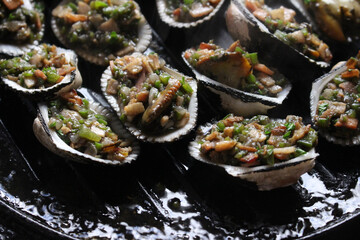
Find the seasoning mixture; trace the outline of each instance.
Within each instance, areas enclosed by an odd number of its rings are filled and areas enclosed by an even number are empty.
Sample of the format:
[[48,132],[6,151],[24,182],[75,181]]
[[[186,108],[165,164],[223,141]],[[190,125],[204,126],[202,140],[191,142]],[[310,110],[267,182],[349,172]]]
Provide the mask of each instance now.
[[66,75],[76,70],[75,63],[72,61],[68,61],[64,53],[58,54],[57,46],[51,45],[43,44],[20,57],[16,57],[6,60],[7,59],[0,60],[0,72],[2,76],[17,83],[25,88],[32,89],[43,89],[54,85],[62,81]]
[[[44,19],[43,9],[44,7],[41,1],[17,0],[4,0],[0,2],[0,41],[4,43],[20,44],[25,43],[32,43],[36,40],[41,40],[42,36],[41,30],[42,30]],[[25,1],[28,4],[24,4]]]
[[143,55],[133,55],[120,58],[110,62],[110,67],[113,78],[109,79],[106,90],[107,94],[116,96],[121,109],[121,120],[124,121],[132,122],[144,130],[158,134],[162,132],[174,129],[181,128],[186,125],[190,118],[190,114],[188,109],[193,90],[187,79],[183,76],[179,78],[173,75],[164,69],[165,62],[154,53],[147,56]]
[[317,108],[317,114],[315,118],[316,124],[318,127],[329,130],[335,135],[339,137],[346,138],[359,133],[359,128],[358,124],[360,116],[360,50],[356,58],[351,58],[346,62],[347,70],[333,78],[322,91],[319,100]]
[[171,16],[175,21],[180,22],[193,22],[210,14],[214,9],[220,2],[222,0],[166,0],[167,8],[167,14]]
[[268,117],[264,115],[259,115],[252,118],[248,119],[230,114],[223,119],[212,125],[210,130],[205,133],[199,141],[201,145],[201,152],[210,158],[208,160],[218,163],[240,166],[271,165],[294,158],[307,153],[312,148],[317,144],[317,132],[311,128],[310,124],[304,125],[301,117],[290,115],[286,117],[286,120],[272,120]]
[[138,26],[141,16],[139,11],[135,2],[131,0],[73,0],[64,5],[60,5],[52,11],[52,15],[56,18],[56,22],[61,34],[66,38],[66,42],[72,47],[81,49],[93,55],[103,56],[108,59],[113,59],[117,56],[125,55],[127,53],[134,51],[134,47],[138,40]]
[[208,43],[201,43],[197,49],[192,48],[187,50],[184,55],[185,59],[197,70],[203,74],[220,82],[234,88],[253,93],[275,97],[282,91],[286,81],[284,77],[259,62],[257,53],[249,53],[242,49],[239,41],[234,42],[228,49],[224,49],[216,45],[211,41]]
[[266,5],[264,0],[245,0],[245,5],[254,16],[266,25],[271,32],[280,40],[296,49],[312,59],[328,62],[332,59],[332,55],[327,44],[320,40],[312,31],[311,26],[307,23],[297,23],[295,19],[296,12],[294,10],[286,8],[282,6],[276,9],[272,9]]
[[79,151],[92,156],[104,159],[123,161],[131,153],[132,149],[129,142],[125,140],[121,140],[117,134],[113,132],[108,123],[108,119],[106,117],[95,112],[90,108],[88,100],[79,96],[75,90],[61,94],[61,97],[48,103],[49,111],[49,128],[55,131],[62,140],[71,147]]

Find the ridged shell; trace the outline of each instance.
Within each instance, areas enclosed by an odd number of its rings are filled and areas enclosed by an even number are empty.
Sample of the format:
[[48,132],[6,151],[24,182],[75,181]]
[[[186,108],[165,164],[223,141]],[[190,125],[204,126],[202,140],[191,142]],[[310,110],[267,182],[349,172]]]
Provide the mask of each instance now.
[[219,3],[211,13],[203,18],[201,18],[198,20],[194,22],[184,23],[186,22],[179,22],[175,21],[172,17],[167,14],[166,0],[156,0],[156,4],[157,6],[158,12],[162,21],[168,24],[169,26],[179,28],[191,28],[199,25],[211,19],[219,10],[223,4],[224,4],[225,0],[221,0]]
[[[43,100],[47,98],[50,98],[59,93],[68,91],[71,89],[80,87],[82,83],[82,78],[80,73],[77,67],[77,57],[75,53],[71,50],[64,49],[57,46],[57,53],[59,54],[64,53],[68,62],[72,62],[73,66],[75,66],[76,70],[66,75],[62,81],[50,87],[42,89],[28,89],[23,87],[17,83],[4,77],[2,79],[5,85],[10,89],[20,94],[35,100]],[[37,46],[33,46],[31,49],[37,48]]]
[[238,115],[247,116],[258,114],[264,114],[270,109],[282,104],[282,103],[288,95],[292,87],[289,82],[278,95],[277,97],[271,97],[247,92],[231,87],[219,82],[212,79],[206,76],[199,72],[191,66],[189,62],[184,57],[185,52],[183,52],[182,57],[187,66],[192,70],[198,80],[213,92],[219,95],[221,99],[221,103],[222,107],[228,111]]
[[[134,52],[144,52],[148,47],[151,41],[152,37],[152,31],[150,26],[147,22],[144,16],[141,14],[142,18],[139,22],[138,29],[138,43],[136,44]],[[89,51],[78,48],[74,48],[74,51],[80,56],[86,60],[90,62],[98,65],[102,65],[104,66],[108,64],[108,62],[104,60],[105,56],[98,56],[89,52]],[[56,21],[54,17],[52,17],[51,22],[51,26],[53,31],[55,35],[59,40],[62,44],[70,48],[71,47],[67,42],[65,36],[61,33],[59,28],[56,24]],[[70,0],[64,0],[58,5],[62,5]],[[138,9],[140,8],[136,3]]]
[[[193,90],[193,91],[188,108],[190,114],[190,118],[187,124],[183,127],[170,132],[159,135],[152,135],[145,132],[138,128],[135,124],[128,122],[124,123],[127,129],[137,138],[142,141],[157,143],[171,142],[178,140],[181,136],[185,135],[191,131],[195,127],[197,116],[198,103],[197,96],[197,81],[193,80],[189,82],[189,83]],[[112,78],[112,74],[109,66],[103,73],[100,81],[101,83],[101,90],[105,97],[108,102],[118,115],[120,117],[121,115],[120,108],[116,98],[112,95],[107,94],[106,91],[107,83],[108,79]],[[181,79],[184,75],[168,67],[164,66],[162,69],[172,76],[176,77],[177,79]]]
[[139,156],[140,148],[137,142],[122,126],[121,122],[107,109],[96,102],[90,101],[90,108],[96,112],[107,117],[110,121],[109,122],[112,129],[117,135],[118,133],[120,139],[132,140],[132,153],[121,162],[116,160],[109,160],[97,158],[83,153],[72,148],[63,141],[59,137],[55,131],[51,130],[48,126],[49,118],[47,105],[43,102],[38,104],[38,115],[33,124],[33,129],[34,133],[39,141],[47,148],[54,153],[62,157],[79,162],[84,163],[94,163],[119,166],[120,165],[128,164],[135,160]]
[[[328,73],[315,80],[312,86],[312,89],[310,95],[310,103],[311,117],[313,122],[315,123],[315,118],[320,95],[322,91],[325,87],[336,75],[340,74],[345,71],[346,71],[347,68],[344,62],[343,64],[334,69]],[[323,136],[330,142],[331,142],[345,146],[349,146],[358,145],[360,144],[360,135],[356,135],[351,138],[346,139],[344,138],[340,138],[332,135],[327,131],[323,129],[319,128],[319,133]]]
[[[201,144],[199,144],[200,137],[198,133],[197,138],[189,144],[189,152],[192,157],[201,162],[219,167],[225,170],[226,173],[232,176],[256,185],[259,191],[271,190],[277,188],[289,186],[297,182],[301,176],[303,174],[311,170],[315,164],[315,159],[319,154],[316,153],[314,148],[307,153],[296,158],[291,159],[287,161],[276,163],[272,166],[266,165],[251,167],[244,167],[221,164],[209,161],[205,155],[201,153],[200,148]],[[198,127],[202,130],[201,134],[211,129],[211,124],[206,124],[208,125]]]
[[[17,44],[1,43],[1,40],[0,43],[0,54],[2,54],[10,56],[18,56],[22,55],[27,52],[31,50],[34,46],[39,44],[39,42],[37,40],[32,43],[21,44]],[[28,9],[33,9],[33,5],[32,5],[30,0],[23,0],[24,4],[24,7]],[[40,33],[43,37],[44,31],[44,22],[42,25],[42,29],[41,29]]]
[[277,55],[277,59],[281,60],[283,65],[295,72],[300,73],[305,73],[308,71],[320,72],[321,68],[326,68],[330,66],[329,63],[322,61],[316,61],[308,57],[294,48],[281,41],[272,34],[265,25],[254,16],[245,6],[243,0],[233,0],[226,13],[226,22],[228,30],[234,39],[239,39],[243,46],[249,49],[266,49],[270,52]]

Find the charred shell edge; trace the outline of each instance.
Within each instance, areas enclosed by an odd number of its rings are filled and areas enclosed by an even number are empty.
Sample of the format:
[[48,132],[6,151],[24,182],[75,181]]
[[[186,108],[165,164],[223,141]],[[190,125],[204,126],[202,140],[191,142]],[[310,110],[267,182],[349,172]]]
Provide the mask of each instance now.
[[59,54],[64,53],[68,61],[73,63],[77,70],[71,72],[71,73],[66,75],[64,79],[59,83],[47,88],[41,89],[28,89],[23,87],[17,83],[4,77],[2,77],[4,84],[14,91],[25,95],[32,98],[39,99],[43,97],[50,97],[54,94],[58,94],[58,93],[67,91],[73,88],[79,88],[82,83],[82,78],[80,73],[77,67],[77,56],[73,51],[57,47],[57,53]]
[[[195,127],[197,116],[198,103],[197,96],[197,81],[193,80],[189,82],[189,83],[193,90],[189,105],[188,110],[190,114],[190,118],[187,124],[183,127],[170,132],[165,133],[161,135],[152,135],[145,133],[139,129],[133,124],[129,122],[124,123],[128,130],[137,138],[142,141],[157,143],[161,143],[174,141],[178,140],[181,136],[185,135],[189,132]],[[105,97],[108,102],[118,115],[120,117],[121,115],[120,108],[118,104],[117,99],[113,96],[106,93],[106,88],[108,79],[112,78],[112,74],[109,66],[103,73],[100,81],[101,83],[101,89]],[[171,75],[176,77],[180,79],[184,75],[174,70],[167,67],[162,68]]]
[[315,158],[320,155],[315,152],[315,148],[313,148],[307,153],[303,155],[284,162],[277,163],[272,166],[265,165],[252,167],[243,167],[220,164],[209,161],[205,155],[200,152],[200,145],[198,142],[198,135],[197,138],[189,144],[189,152],[192,157],[201,162],[223,168],[228,174],[246,181],[255,183],[260,191],[270,190],[291,185],[297,182],[301,175],[311,170],[315,164]]
[[[232,29],[228,27],[230,34],[234,36],[246,34],[242,39],[247,39],[247,41],[251,40],[249,32],[256,31],[264,32],[265,33],[272,38],[277,40],[280,44],[284,46],[284,52],[286,52],[286,49],[292,49],[288,51],[296,52],[296,54],[300,55],[305,58],[310,62],[315,64],[322,68],[327,68],[331,64],[323,61],[316,61],[310,58],[302,53],[296,49],[284,43],[274,36],[263,23],[254,16],[244,5],[243,0],[232,0],[227,11],[232,11],[232,15],[236,18],[229,22],[228,17],[226,19],[227,25],[232,24],[233,26],[237,24],[237,26]],[[234,11],[237,11],[235,16]],[[225,14],[228,15],[228,13]],[[248,28],[251,27],[251,29]]]
[[[321,92],[327,84],[329,82],[338,74],[340,74],[346,70],[347,69],[345,63],[344,63],[340,66],[339,66],[333,70],[314,81],[310,95],[310,103],[311,117],[313,122],[315,123],[315,119],[317,108],[318,103]],[[341,138],[331,135],[329,131],[327,131],[324,129],[319,128],[319,133],[323,136],[330,142],[331,142],[345,146],[349,146],[358,145],[360,144],[360,135],[353,136],[352,138],[346,139]]]
[[[138,38],[139,40],[135,47],[135,52],[144,52],[148,47],[152,39],[152,31],[150,26],[147,22],[144,16],[141,13],[141,19],[138,24]],[[104,56],[98,56],[80,48],[74,48],[75,52],[86,60],[90,62],[95,64],[104,66],[108,64],[108,63],[109,62],[105,61]],[[52,17],[51,22],[51,26],[53,31],[55,35],[64,46],[69,47],[71,46],[67,43],[65,36],[60,33],[60,30],[57,25],[54,17]],[[67,0],[63,0],[59,5],[64,4],[62,3],[67,2]],[[136,2],[136,4],[140,12],[140,8]],[[117,56],[115,57],[119,57],[121,56]]]
[[83,163],[98,163],[110,165],[122,165],[130,163],[138,157],[140,150],[139,144],[137,142],[122,126],[120,122],[109,110],[102,106],[98,103],[94,102],[90,102],[90,108],[99,113],[111,119],[110,124],[113,131],[118,134],[121,139],[131,140],[132,144],[131,143],[132,150],[131,154],[122,162],[115,160],[109,160],[97,158],[83,153],[72,148],[63,141],[59,137],[55,131],[49,129],[48,125],[49,119],[48,112],[48,108],[45,103],[38,103],[38,115],[33,124],[33,129],[34,133],[39,141],[47,148],[54,153],[62,157],[68,158],[68,159]]
[[[18,44],[13,45],[13,44],[4,43],[0,43],[0,54],[3,54],[14,57],[17,56],[23,55],[25,53],[30,51],[35,46],[39,44],[39,40],[37,40],[32,43]],[[42,24],[42,29],[41,27],[40,33],[42,36],[44,35],[45,25],[44,21]],[[29,0],[25,0],[24,3],[24,4],[28,5],[32,7],[32,6]]]
[[176,22],[173,18],[166,14],[166,0],[156,0],[156,4],[157,6],[158,12],[162,21],[168,24],[169,26],[179,28],[189,28],[194,27],[201,24],[206,21],[207,21],[213,17],[219,10],[225,1],[226,0],[221,0],[219,3],[211,13],[205,17],[198,20],[194,22],[187,23],[181,22]]
[[186,64],[193,72],[198,80],[202,83],[212,91],[220,96],[222,101],[222,106],[229,111],[234,113],[239,114],[246,116],[253,115],[257,113],[266,113],[270,109],[276,106],[281,105],[284,100],[288,95],[292,87],[290,81],[278,95],[278,97],[271,97],[247,92],[234,88],[228,86],[212,79],[202,74],[193,68],[188,61],[184,58],[185,52],[183,52],[182,55],[183,60]]

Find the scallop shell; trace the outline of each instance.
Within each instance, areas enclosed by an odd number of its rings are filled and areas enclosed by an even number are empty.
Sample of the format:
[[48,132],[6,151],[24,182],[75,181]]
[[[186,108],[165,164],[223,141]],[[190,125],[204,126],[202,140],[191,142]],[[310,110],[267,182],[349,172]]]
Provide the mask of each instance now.
[[[147,22],[144,16],[141,14],[142,17],[138,24],[138,42],[135,47],[135,52],[144,52],[148,47],[152,39],[152,31],[150,26]],[[108,64],[108,63],[109,62],[105,61],[105,56],[100,56],[90,53],[89,51],[78,48],[74,48],[75,52],[80,56],[86,60],[90,62],[98,65],[102,65],[104,66]],[[67,43],[65,36],[61,34],[60,30],[57,25],[54,17],[52,17],[51,22],[51,26],[53,31],[55,35],[59,40],[62,44],[70,48],[72,46]],[[66,3],[70,0],[64,0],[58,5],[61,5]],[[139,10],[141,8],[139,7],[136,2],[136,4]],[[129,53],[123,53],[125,54],[123,55],[127,54]]]
[[138,157],[140,150],[139,144],[137,142],[122,126],[121,122],[107,109],[96,102],[90,100],[90,108],[96,112],[107,117],[110,121],[110,125],[113,131],[118,134],[121,139],[131,140],[132,144],[132,150],[131,154],[122,161],[103,159],[97,158],[83,153],[72,148],[68,145],[62,140],[60,138],[55,131],[51,130],[48,126],[49,118],[47,105],[43,102],[38,104],[38,115],[33,124],[33,130],[35,135],[40,142],[47,148],[54,153],[62,157],[82,163],[94,163],[118,166],[131,163],[133,161]]
[[221,97],[221,104],[223,108],[232,113],[244,116],[249,116],[257,114],[264,114],[270,109],[282,104],[282,103],[288,95],[292,87],[289,82],[278,95],[277,97],[271,97],[247,92],[231,87],[210,78],[206,76],[199,72],[191,66],[189,62],[184,57],[185,52],[183,52],[182,57],[184,61],[187,65],[193,72],[198,80],[213,92]]
[[[159,135],[148,134],[140,129],[134,124],[130,122],[126,122],[124,123],[127,129],[137,138],[142,141],[150,142],[155,143],[159,143],[170,142],[178,140],[181,136],[185,135],[191,131],[195,127],[197,116],[198,103],[197,96],[197,83],[194,79],[193,81],[189,81],[190,86],[192,87],[193,91],[188,108],[190,114],[190,118],[187,124],[183,127],[170,132]],[[121,115],[120,108],[116,98],[113,96],[106,93],[106,88],[108,79],[112,78],[112,74],[109,66],[103,73],[100,81],[101,83],[101,90],[105,97],[108,102],[118,115],[120,117]],[[184,75],[175,70],[165,66],[162,69],[172,76],[176,77],[177,79],[181,79]]]
[[[10,56],[18,56],[22,55],[27,52],[31,50],[34,46],[39,44],[40,43],[36,40],[32,43],[18,44],[0,43],[0,54],[4,54]],[[33,9],[33,5],[31,4],[30,0],[23,0],[24,4],[24,8],[25,7],[28,9]],[[40,33],[43,37],[44,34],[44,24],[43,22],[42,27]]]
[[[315,164],[315,159],[319,154],[316,153],[314,148],[307,153],[298,157],[283,162],[277,163],[271,166],[270,165],[266,165],[251,167],[244,167],[221,164],[209,161],[204,154],[201,153],[200,148],[201,144],[198,143],[199,134],[196,139],[189,144],[189,152],[192,157],[201,162],[218,167],[223,168],[226,173],[234,177],[239,178],[242,180],[256,185],[258,190],[263,191],[271,190],[277,188],[289,186],[297,182],[301,176],[303,174],[311,170]],[[212,128],[210,124],[204,126],[200,126],[201,131],[208,131]]]
[[281,65],[285,66],[292,71],[302,74],[311,71],[319,72],[322,68],[326,68],[330,66],[329,63],[322,61],[316,61],[308,57],[294,48],[281,41],[270,32],[267,27],[252,14],[245,6],[243,0],[233,0],[226,13],[226,22],[228,30],[234,39],[239,39],[242,45],[249,49],[267,49],[269,52],[281,55],[276,58],[282,61]]
[[[324,88],[336,75],[340,74],[345,71],[346,71],[347,67],[345,62],[342,62],[342,64],[337,64],[333,70],[317,79],[314,81],[310,95],[310,103],[311,117],[314,123],[315,123],[315,119],[317,108],[318,103],[321,92]],[[337,137],[330,134],[330,132],[320,128],[319,133],[323,136],[330,142],[331,142],[345,146],[349,146],[358,145],[360,144],[360,135],[353,136],[353,137],[348,139],[342,138]]]
[[219,3],[211,13],[204,17],[194,22],[184,23],[186,22],[179,22],[175,21],[172,17],[167,14],[166,0],[156,0],[156,4],[157,6],[158,12],[162,21],[168,24],[169,26],[179,28],[191,28],[199,25],[211,19],[219,10],[225,1],[226,0],[221,0]]
[[[57,53],[59,54],[64,53],[68,62],[72,62],[75,67],[76,65],[76,70],[66,75],[62,81],[50,87],[42,89],[28,89],[23,87],[17,83],[5,77],[2,77],[4,84],[10,89],[18,93],[26,96],[33,99],[37,100],[51,97],[59,93],[68,91],[71,89],[80,87],[82,83],[82,78],[80,73],[77,67],[77,57],[75,53],[71,50],[64,49],[57,46]],[[34,45],[32,49],[36,48],[38,47]]]

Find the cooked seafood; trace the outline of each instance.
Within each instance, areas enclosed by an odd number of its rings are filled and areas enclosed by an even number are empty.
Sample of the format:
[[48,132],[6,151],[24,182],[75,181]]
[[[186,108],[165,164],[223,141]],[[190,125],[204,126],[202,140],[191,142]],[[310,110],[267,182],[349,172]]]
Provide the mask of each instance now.
[[48,148],[55,153],[69,158],[75,160],[86,162],[94,161],[109,164],[117,165],[132,161],[138,155],[138,147],[134,140],[119,127],[120,123],[110,117],[109,112],[97,104],[79,96],[75,90],[63,93],[56,99],[39,105],[39,113],[38,117],[34,122],[34,132],[39,140]]
[[53,19],[52,26],[55,33],[62,43],[74,49],[82,57],[91,62],[102,65],[106,65],[108,61],[135,51],[144,51],[150,42],[151,38],[151,30],[145,19],[141,14],[139,10],[139,6],[132,0],[121,1],[113,0],[94,0],[86,1],[64,0],[52,11]]
[[340,0],[304,0],[305,3],[313,13],[314,16],[322,31],[326,34],[331,38],[338,41],[345,42],[348,37],[354,36],[358,38],[360,37],[359,31],[360,25],[360,2],[357,0],[346,0],[348,1]]
[[295,19],[296,12],[293,10],[283,6],[273,9],[266,5],[264,0],[245,0],[245,5],[249,11],[269,29],[277,38],[285,43],[290,45],[309,57],[316,60],[320,59],[328,63],[332,59],[332,55],[327,44],[318,38],[317,35],[312,32],[311,26],[307,23],[298,23]]
[[[266,11],[258,7],[256,3],[249,0],[233,0],[226,13],[226,20],[227,28],[232,37],[239,40],[244,47],[251,51],[255,51],[258,49],[278,56],[276,66],[283,73],[292,77],[295,81],[301,75],[301,80],[306,79],[312,79],[322,75],[322,69],[330,66],[330,61],[332,57],[327,45],[318,39],[311,31],[309,25],[305,24],[298,24],[289,20],[294,20],[293,11],[284,8]],[[268,20],[263,22],[254,16],[251,11],[255,12],[256,8],[257,10],[264,13],[264,19]],[[285,25],[283,20],[274,20],[270,17],[273,10],[274,19],[283,19],[289,22]],[[253,10],[247,8],[246,3],[254,5]],[[307,16],[299,15],[297,15],[308,20]],[[274,28],[278,26],[281,27],[279,30]],[[310,45],[305,43],[310,40]],[[266,23],[272,27],[267,27]],[[286,17],[283,12],[287,13]],[[294,26],[296,28],[289,28]],[[274,3],[273,1],[268,3]]]
[[119,117],[128,127],[131,132],[139,138],[144,140],[161,142],[174,140],[185,134],[193,128],[196,120],[197,108],[196,92],[197,88],[195,81],[175,71],[165,67],[165,63],[155,52],[148,55],[135,54],[122,57],[110,62],[110,67],[104,74],[102,78],[102,90],[110,103],[118,113]]
[[16,57],[9,59],[4,59],[0,60],[0,72],[5,84],[14,90],[34,97],[45,96],[60,91],[60,90],[65,91],[73,87],[78,87],[82,82],[80,74],[77,69],[77,59],[75,54],[71,51],[59,48],[53,45],[43,44],[34,48],[20,57]]
[[200,128],[196,140],[190,144],[190,152],[193,157],[204,162],[222,167],[231,175],[251,182],[255,182],[260,190],[270,190],[274,188],[283,187],[290,185],[296,182],[302,174],[310,170],[314,165],[314,160],[317,155],[313,150],[317,142],[317,132],[308,125],[303,125],[301,117],[291,115],[287,116],[285,120],[272,120],[268,117],[264,115],[259,115],[248,119],[230,114],[214,124],[209,124]]
[[6,43],[17,44],[32,43],[36,40],[41,40],[43,33],[42,31],[43,27],[44,18],[43,9],[44,7],[42,1],[18,0],[4,0],[0,2],[0,43]]
[[158,11],[160,16],[163,21],[174,27],[185,28],[193,27],[209,19],[214,16],[224,2],[224,0],[156,0]]
[[241,47],[239,41],[234,42],[228,49],[224,49],[210,41],[209,43],[202,42],[197,49],[193,48],[185,51],[184,57],[191,65],[193,67],[201,73],[222,83],[234,88],[253,93],[275,97],[283,90],[283,87],[286,83],[286,79],[278,73],[276,73],[265,65],[259,62],[257,53],[248,53]]
[[[346,65],[335,71],[330,73],[325,78],[318,80],[318,82],[313,85],[312,98],[318,97],[312,104],[316,104],[313,106],[314,112],[313,117],[316,125],[322,130],[333,136],[333,137],[343,139],[343,141],[347,141],[347,139],[352,139],[350,144],[360,144],[355,141],[359,136],[360,132],[359,124],[358,124],[360,116],[360,65],[360,50],[356,58],[350,58],[346,63]],[[319,84],[321,84],[322,88],[319,88]]]

